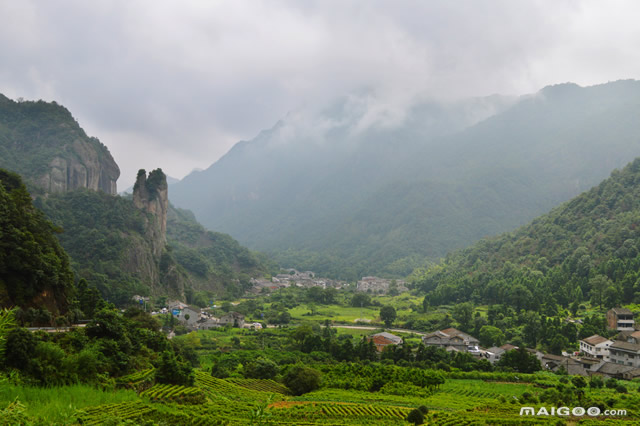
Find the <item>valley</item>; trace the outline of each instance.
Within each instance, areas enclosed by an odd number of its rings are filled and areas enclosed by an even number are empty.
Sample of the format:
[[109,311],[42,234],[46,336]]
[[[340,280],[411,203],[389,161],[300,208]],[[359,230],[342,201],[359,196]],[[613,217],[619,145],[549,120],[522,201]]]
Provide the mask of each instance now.
[[[630,162],[590,189],[554,193],[545,182],[538,189],[556,202],[549,212],[536,215],[546,202],[530,201],[538,207],[502,223],[508,232],[469,240],[456,250],[422,234],[409,217],[421,217],[409,210],[394,218],[378,217],[393,235],[396,221],[414,236],[398,233],[397,246],[364,230],[372,239],[358,247],[336,242],[326,246],[335,263],[319,253],[290,248],[299,258],[250,251],[229,235],[209,230],[196,220],[197,215],[169,202],[177,183],[169,185],[162,169],[139,170],[131,194],[116,195],[113,184],[96,184],[88,177],[115,169],[106,147],[93,137],[85,144],[66,144],[67,135],[57,136],[58,146],[35,160],[3,163],[0,172],[0,303],[0,420],[8,424],[409,424],[546,424],[549,414],[568,424],[628,423],[640,409],[640,335],[635,324],[640,308],[640,164],[630,143],[615,152],[621,158],[629,151]],[[9,112],[1,147],[22,146],[30,153],[35,128],[48,135],[56,120],[76,138],[85,133],[62,105],[4,100],[3,108]],[[428,223],[435,217],[421,202],[469,200],[452,186],[436,184],[405,192],[396,184],[391,192],[401,197],[377,202],[376,215],[384,205],[414,206]],[[633,81],[588,89],[569,86],[547,88],[544,109],[557,97],[578,96],[594,108],[589,96],[636,87]],[[459,233],[478,226],[460,219],[444,203],[432,206],[453,222],[441,222],[441,231],[460,223]],[[521,111],[540,108],[527,98],[498,108],[514,124]],[[495,115],[460,132],[494,132],[504,118]],[[412,248],[412,242],[440,244],[442,259]],[[375,250],[383,250],[394,267],[378,269]],[[472,185],[463,191],[478,191],[486,204],[501,205],[484,190]],[[62,158],[81,158],[57,179]],[[335,228],[342,236],[350,219],[342,217]],[[480,182],[468,162],[463,164],[469,179]],[[310,242],[328,234],[318,225],[316,237],[306,236]],[[393,247],[403,247],[408,257],[397,258]],[[533,214],[538,216],[525,225],[512,229]],[[474,215],[488,218],[476,204]],[[104,166],[86,159],[106,159]],[[317,225],[311,214],[307,228]],[[451,132],[441,137],[464,138]]]

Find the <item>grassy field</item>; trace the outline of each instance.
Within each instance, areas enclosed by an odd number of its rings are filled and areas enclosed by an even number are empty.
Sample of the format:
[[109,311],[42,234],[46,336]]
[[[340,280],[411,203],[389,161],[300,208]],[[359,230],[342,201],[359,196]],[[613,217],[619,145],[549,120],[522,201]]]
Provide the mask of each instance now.
[[[18,386],[6,383],[0,383],[0,409],[4,408],[17,399],[25,408],[24,414],[38,424],[74,424],[73,417],[77,410],[93,406],[107,404],[117,404],[140,400],[139,396],[133,390],[114,390],[106,391],[87,385],[78,385],[48,388],[23,386]],[[1,418],[0,424],[4,424]]]
[[[47,389],[11,385],[5,382],[0,388],[0,424],[18,424],[3,409],[17,399],[25,406],[23,423],[46,424],[142,424],[221,425],[279,424],[296,425],[329,424],[352,425],[406,425],[405,416],[420,405],[428,408],[427,424],[448,425],[463,425],[548,424],[549,417],[520,417],[520,406],[551,406],[555,404],[524,402],[523,394],[538,396],[546,390],[532,383],[515,383],[466,379],[449,379],[429,396],[395,395],[372,392],[325,388],[299,396],[286,396],[287,389],[275,381],[251,379],[218,379],[203,371],[196,371],[196,384],[192,387],[157,385],[140,392],[143,396],[127,390],[104,391],[88,386],[71,386]],[[635,387],[630,386],[629,394],[619,394],[613,389],[586,389],[586,396],[608,402],[610,407],[629,410],[627,417],[589,417],[553,418],[554,424],[632,424],[640,404],[640,395]]]

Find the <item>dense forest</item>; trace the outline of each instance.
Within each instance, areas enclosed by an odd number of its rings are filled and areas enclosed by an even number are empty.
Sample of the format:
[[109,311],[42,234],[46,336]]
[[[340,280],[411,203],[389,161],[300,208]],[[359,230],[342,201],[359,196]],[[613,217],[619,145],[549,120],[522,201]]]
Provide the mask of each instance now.
[[593,305],[605,308],[617,306],[621,303],[640,302],[640,283],[638,273],[640,266],[639,244],[640,206],[640,159],[636,159],[622,170],[615,170],[608,180],[513,232],[482,240],[470,248],[450,254],[443,262],[424,271],[415,271],[414,284],[427,294],[428,301],[433,305],[469,301],[478,304],[506,303],[517,310],[526,309],[539,310],[541,306],[558,304],[575,312],[581,303],[590,300]]
[[[126,303],[134,294],[146,296],[161,294],[178,296],[182,289],[190,303],[208,304],[209,294],[223,295],[228,294],[240,295],[247,287],[252,274],[266,273],[266,269],[256,256],[227,235],[206,231],[188,211],[170,208],[167,220],[167,246],[159,260],[151,256],[145,232],[145,213],[134,206],[130,198],[109,195],[98,191],[76,190],[62,194],[53,194],[46,198],[38,198],[35,203],[40,208],[63,230],[58,236],[62,245],[69,254],[78,277],[86,279],[90,285],[97,287],[105,299],[118,304]],[[132,265],[132,258],[145,257],[149,259]],[[156,282],[149,282],[156,269],[160,271]],[[183,282],[184,288],[176,287],[177,282]],[[143,264],[144,270],[133,266]]]
[[0,169],[0,306],[19,306],[23,308],[44,308],[55,315],[67,313],[73,289],[73,276],[69,263],[69,259],[56,238],[56,234],[60,231],[46,218],[42,212],[33,206],[31,198],[19,175]]
[[55,102],[35,101],[14,101],[0,94],[0,167],[19,173],[23,177],[30,192],[41,194],[51,191],[56,192],[81,187],[90,187],[115,194],[115,182],[119,176],[119,169],[107,148],[96,138],[88,136],[68,110]]

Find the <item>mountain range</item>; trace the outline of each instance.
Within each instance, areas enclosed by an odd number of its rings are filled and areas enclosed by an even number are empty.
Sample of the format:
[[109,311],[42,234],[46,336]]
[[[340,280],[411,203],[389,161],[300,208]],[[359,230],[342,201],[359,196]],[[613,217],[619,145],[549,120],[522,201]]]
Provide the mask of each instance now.
[[224,156],[204,171],[192,173],[171,187],[171,202],[191,210],[206,227],[228,233],[250,247],[271,254],[281,265],[307,269],[338,278],[352,279],[371,274],[402,277],[429,260],[434,260],[485,237],[516,228],[603,180],[610,172],[640,155],[640,81],[624,80],[586,88],[570,83],[546,87],[537,93],[516,98],[496,96],[449,103],[418,102],[405,109],[378,109],[369,92],[347,97],[321,111],[292,113],[250,141],[239,142]]

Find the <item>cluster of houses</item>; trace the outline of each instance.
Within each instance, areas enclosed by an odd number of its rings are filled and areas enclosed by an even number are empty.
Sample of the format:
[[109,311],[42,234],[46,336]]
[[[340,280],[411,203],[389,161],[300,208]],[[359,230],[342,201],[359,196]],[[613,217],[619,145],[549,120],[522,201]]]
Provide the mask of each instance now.
[[228,326],[240,328],[248,328],[259,329],[263,327],[260,323],[249,323],[245,322],[244,315],[234,311],[228,312],[221,316],[216,318],[197,307],[191,306],[179,301],[173,301],[168,303],[167,308],[163,308],[162,313],[171,313],[182,324],[189,329],[194,330],[204,330]]
[[377,277],[373,276],[366,276],[357,282],[356,291],[367,292],[381,294],[387,294],[391,288],[395,285],[396,289],[399,293],[407,292],[409,290],[406,286],[404,281],[398,280],[390,280]]
[[252,293],[260,293],[264,291],[270,291],[293,286],[301,288],[320,287],[324,289],[329,288],[334,288],[339,289],[346,285],[344,282],[323,278],[319,278],[311,271],[300,272],[294,269],[286,269],[284,273],[279,274],[269,279],[263,278],[251,278]]
[[[623,308],[614,308],[607,312],[607,323],[609,328],[619,332],[614,341],[598,335],[594,335],[579,341],[580,349],[577,353],[560,355],[546,354],[534,349],[527,349],[531,354],[536,356],[544,369],[556,372],[562,370],[572,375],[590,376],[595,375],[629,380],[640,377],[640,330],[636,330],[633,314],[630,310]],[[454,328],[442,329],[422,336],[422,341],[425,346],[435,346],[450,352],[467,352],[480,359],[486,359],[492,363],[498,362],[505,353],[519,348],[510,344],[484,349],[479,346],[479,340],[472,336]],[[373,341],[378,351],[382,352],[387,345],[402,345],[402,339],[390,333],[384,332],[369,336],[368,339]]]

